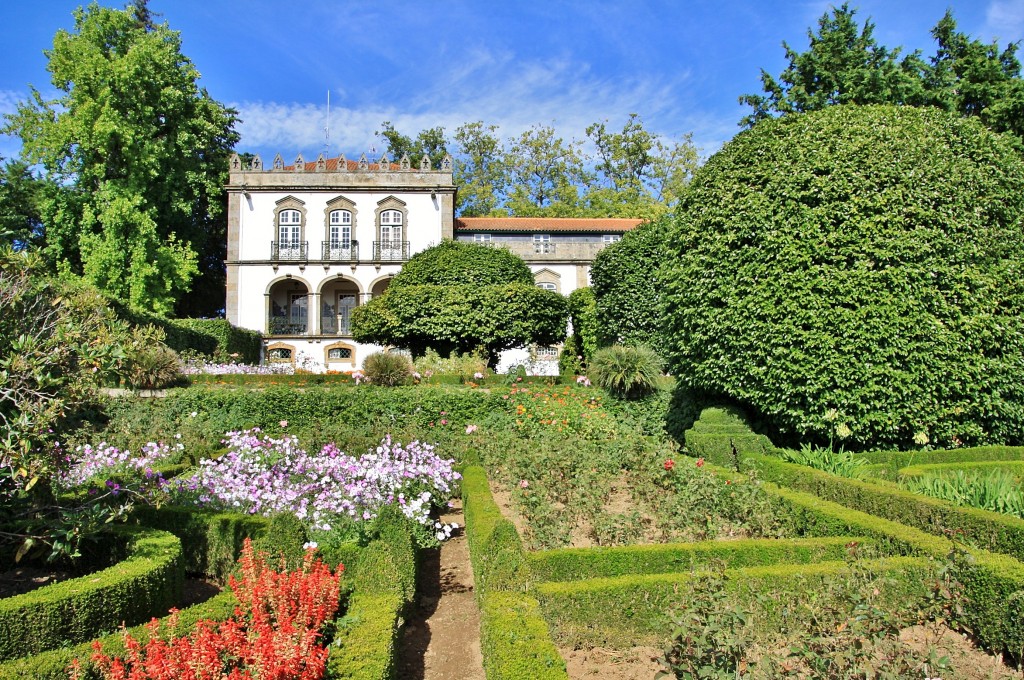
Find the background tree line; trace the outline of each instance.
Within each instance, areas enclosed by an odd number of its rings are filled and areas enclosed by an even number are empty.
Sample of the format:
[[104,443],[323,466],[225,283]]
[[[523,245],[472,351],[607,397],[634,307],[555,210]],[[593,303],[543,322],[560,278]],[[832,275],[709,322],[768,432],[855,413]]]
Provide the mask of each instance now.
[[[50,272],[78,276],[136,308],[177,316],[215,315],[223,308],[224,288],[226,159],[239,142],[236,112],[219,103],[198,85],[198,70],[181,51],[180,35],[155,19],[145,0],[136,0],[121,11],[92,4],[76,11],[74,31],[59,30],[47,55],[52,84],[60,94],[49,102],[36,90],[4,122],[2,131],[22,139],[21,157],[0,165],[0,244],[41,253]],[[634,112],[621,124],[601,120],[587,127],[583,138],[564,139],[551,125],[536,125],[516,136],[501,138],[498,127],[482,121],[464,123],[449,134],[439,126],[408,135],[385,120],[378,132],[392,158],[429,156],[436,166],[447,152],[453,155],[459,214],[465,216],[658,217],[674,210],[701,160],[690,135],[669,139],[651,132]],[[961,33],[949,11],[932,30],[937,50],[930,58],[877,44],[872,22],[858,23],[855,10],[847,4],[823,14],[803,53],[783,44],[789,64],[777,77],[762,71],[763,93],[739,97],[753,109],[740,123],[749,128],[766,119],[841,104],[895,104],[934,107],[977,119],[995,131],[1024,137],[1024,94],[1016,43],[1001,48]]]

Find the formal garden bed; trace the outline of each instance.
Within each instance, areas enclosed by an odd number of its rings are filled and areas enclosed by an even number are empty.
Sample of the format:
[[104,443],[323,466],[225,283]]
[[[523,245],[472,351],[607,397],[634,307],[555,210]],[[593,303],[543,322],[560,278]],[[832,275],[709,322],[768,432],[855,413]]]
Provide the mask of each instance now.
[[[1024,583],[1024,567],[1014,558],[1019,520],[916,495],[897,487],[886,470],[992,459],[1011,468],[1020,451],[1004,449],[933,452],[867,454],[874,478],[853,480],[788,462],[733,409],[709,409],[686,431],[684,451],[655,425],[671,396],[669,386],[644,400],[624,402],[593,386],[518,383],[486,390],[448,385],[385,388],[350,385],[262,389],[197,387],[173,391],[163,399],[122,399],[109,404],[106,424],[65,446],[108,440],[141,453],[165,451],[165,464],[194,502],[258,458],[294,465],[276,477],[262,470],[255,515],[228,511],[238,498],[228,495],[206,507],[137,507],[138,523],[170,532],[181,543],[181,571],[226,584],[245,537],[270,535],[262,511],[272,515],[285,491],[281,484],[321,460],[336,460],[349,472],[359,467],[359,456],[341,459],[341,450],[386,453],[378,433],[390,431],[392,443],[426,441],[458,465],[482,623],[482,649],[488,677],[578,677],[593,672],[627,677],[690,658],[681,641],[695,637],[720,652],[706,664],[742,663],[768,677],[797,677],[859,645],[867,649],[857,659],[908,672],[940,672],[948,655],[957,677],[997,677],[1014,672],[948,630],[955,625],[992,650],[1017,655],[1022,635],[1011,613]],[[394,665],[401,620],[415,596],[415,530],[400,511],[394,529],[365,531],[314,513],[306,506],[307,520],[286,531],[292,555],[314,539],[330,565],[346,564],[339,619],[327,664],[338,676],[379,677]],[[0,673],[13,677],[31,667],[40,678],[92,653],[85,645],[4,662]],[[174,624],[180,632],[234,600],[229,589],[182,613]],[[418,470],[437,469],[421,450],[407,461]],[[108,445],[91,447],[93,454],[120,461]],[[141,448],[151,438],[176,442],[175,446]],[[962,529],[955,543],[942,531]],[[325,490],[306,486],[308,499]],[[953,549],[968,548],[972,562]]]

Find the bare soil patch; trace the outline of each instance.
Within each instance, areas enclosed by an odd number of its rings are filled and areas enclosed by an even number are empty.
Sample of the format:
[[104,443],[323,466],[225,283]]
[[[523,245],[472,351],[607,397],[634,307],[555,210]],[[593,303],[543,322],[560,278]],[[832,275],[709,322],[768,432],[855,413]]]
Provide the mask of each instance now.
[[935,646],[939,656],[948,656],[953,670],[937,674],[938,676],[968,680],[1007,680],[1024,678],[1024,672],[1014,670],[1005,664],[1001,656],[989,654],[973,644],[969,638],[952,630],[945,626],[927,626],[919,625],[902,630],[900,634],[901,639],[924,656],[929,645]]
[[637,647],[627,650],[614,650],[599,648],[576,650],[565,648],[559,650],[565,660],[568,675],[571,680],[593,680],[599,678],[603,680],[652,680],[659,671],[666,670],[658,663],[664,651],[653,647]]

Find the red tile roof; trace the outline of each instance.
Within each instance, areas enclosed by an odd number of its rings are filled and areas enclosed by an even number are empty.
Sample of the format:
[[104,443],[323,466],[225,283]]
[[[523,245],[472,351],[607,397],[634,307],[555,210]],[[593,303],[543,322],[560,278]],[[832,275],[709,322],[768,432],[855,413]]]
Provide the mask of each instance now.
[[454,232],[579,232],[602,233],[620,233],[628,231],[639,225],[643,220],[636,218],[559,218],[537,217],[464,217],[454,219]]

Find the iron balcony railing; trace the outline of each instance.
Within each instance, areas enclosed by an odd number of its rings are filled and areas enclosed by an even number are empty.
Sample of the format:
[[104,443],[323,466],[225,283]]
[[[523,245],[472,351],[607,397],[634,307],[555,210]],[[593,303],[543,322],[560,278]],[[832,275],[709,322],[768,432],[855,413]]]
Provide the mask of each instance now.
[[358,241],[354,240],[350,241],[322,241],[322,260],[326,262],[357,262],[359,258],[358,251]]
[[284,260],[295,261],[306,261],[308,258],[308,242],[281,241],[283,242],[272,241],[271,246],[271,254],[270,259],[276,261]]
[[408,260],[409,256],[410,244],[408,241],[374,241],[373,246],[373,257],[374,261],[403,261]]
[[306,320],[292,321],[285,317],[270,317],[268,325],[268,335],[299,335],[306,334],[308,326]]
[[324,334],[334,334],[344,336],[351,336],[351,318],[347,313],[342,315],[325,315],[321,317],[321,332]]

